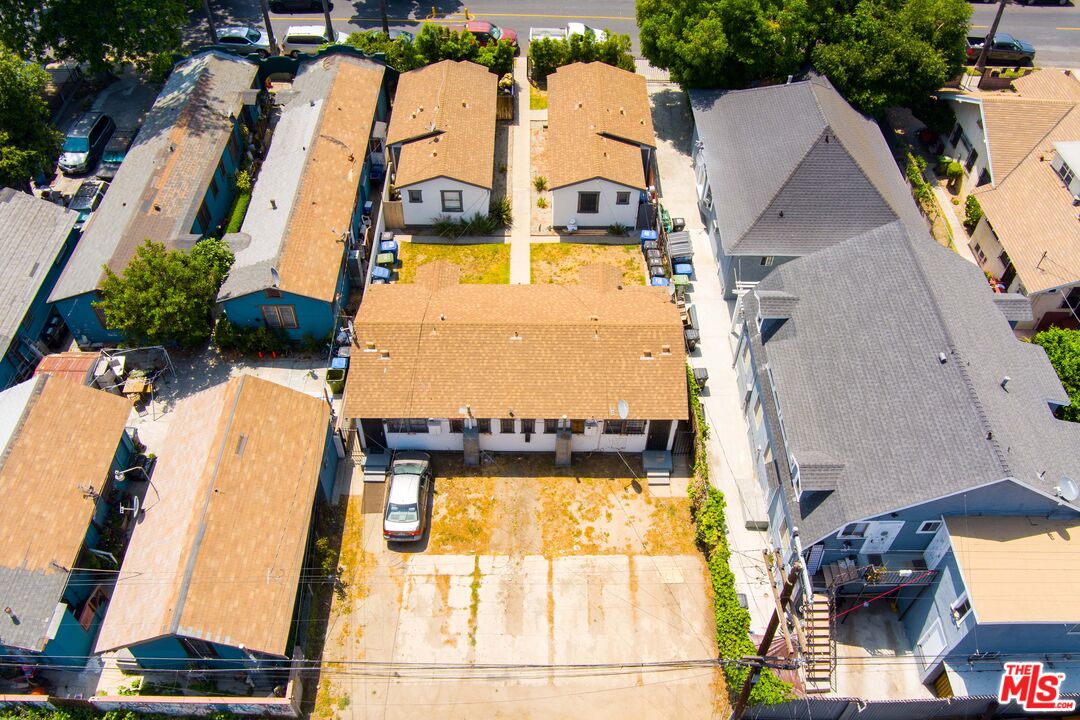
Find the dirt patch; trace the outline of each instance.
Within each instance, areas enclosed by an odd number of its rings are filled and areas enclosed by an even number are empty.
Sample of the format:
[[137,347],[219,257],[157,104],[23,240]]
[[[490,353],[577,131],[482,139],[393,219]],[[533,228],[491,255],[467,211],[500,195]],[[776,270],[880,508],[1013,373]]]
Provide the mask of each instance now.
[[512,154],[513,143],[511,125],[506,122],[498,122],[496,126],[492,192],[490,197],[493,202],[508,196],[508,188],[513,171],[512,162],[513,152]]
[[[530,132],[531,174],[530,183],[530,234],[537,235],[554,235],[552,228],[553,219],[552,210],[552,193],[548,190],[538,190],[535,183],[537,177],[542,177],[548,181],[545,158],[545,150],[547,131],[544,121],[536,121],[531,123]],[[541,197],[546,207],[539,207],[537,203]]]
[[581,268],[597,262],[606,263],[621,270],[623,283],[627,285],[646,285],[645,262],[637,245],[611,245],[584,243],[539,243],[531,245],[531,283],[536,284],[554,283],[565,284],[577,282]]
[[460,244],[426,244],[410,242],[400,244],[399,257],[399,266],[397,270],[397,282],[410,283],[415,280],[416,270],[421,266],[436,260],[445,260],[458,266],[462,270],[460,280],[463,284],[508,284],[510,276],[510,245],[503,243],[464,245]]

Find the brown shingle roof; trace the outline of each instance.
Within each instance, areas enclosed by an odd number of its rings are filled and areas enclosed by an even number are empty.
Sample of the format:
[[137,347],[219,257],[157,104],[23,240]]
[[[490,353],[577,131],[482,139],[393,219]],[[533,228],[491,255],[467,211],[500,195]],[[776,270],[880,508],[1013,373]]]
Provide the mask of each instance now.
[[[560,417],[608,419],[617,417],[615,407],[620,399],[628,401],[631,419],[683,419],[687,417],[685,362],[681,320],[667,293],[662,288],[570,285],[444,285],[435,289],[423,284],[394,284],[369,287],[355,321],[357,343],[351,359],[344,415],[349,418],[458,417],[466,404],[477,417],[555,418]],[[448,273],[434,273],[445,281]]]
[[321,116],[317,136],[299,181],[300,185],[286,231],[279,269],[282,290],[329,302],[334,299],[344,248],[341,236],[350,225],[358,187],[384,71],[383,66],[338,55],[322,59],[322,64],[336,63],[337,71]]
[[991,170],[994,182],[1000,184],[1022,161],[1031,151],[1074,107],[1074,103],[1049,100],[1019,98],[1015,96],[998,94],[983,96],[983,111],[985,119],[987,141],[990,149]]
[[294,606],[329,421],[329,411],[323,401],[253,376],[242,376],[183,401],[177,408],[153,478],[161,498],[148,501],[145,517],[134,532],[97,646],[99,652],[171,634],[180,634],[279,655],[287,655]]
[[0,567],[51,573],[56,572],[51,563],[71,568],[80,550],[96,505],[80,488],[93,488],[100,493],[108,476],[110,465],[118,448],[131,407],[125,398],[41,375],[31,381],[35,386],[0,466],[0,541]]
[[548,77],[548,102],[547,175],[551,188],[557,188],[595,178],[603,178],[632,188],[645,188],[645,181],[640,146],[656,147],[650,104],[644,77],[600,62],[564,65]]
[[492,187],[495,142],[497,77],[486,68],[471,62],[445,60],[401,75],[395,97],[395,108],[388,131],[388,145],[402,144],[396,172],[396,186],[402,187],[438,177],[447,177],[485,188]]
[[101,358],[101,354],[97,352],[72,351],[51,354],[44,357],[39,363],[35,371],[35,375],[49,374],[62,380],[79,385],[84,385],[88,375]]

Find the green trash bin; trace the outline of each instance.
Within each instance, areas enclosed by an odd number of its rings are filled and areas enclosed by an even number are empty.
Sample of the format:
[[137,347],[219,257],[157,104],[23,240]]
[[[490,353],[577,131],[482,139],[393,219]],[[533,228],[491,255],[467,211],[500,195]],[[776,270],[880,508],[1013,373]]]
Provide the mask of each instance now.
[[346,373],[346,369],[331,368],[327,370],[326,378],[326,382],[332,393],[336,395],[342,393],[345,385]]

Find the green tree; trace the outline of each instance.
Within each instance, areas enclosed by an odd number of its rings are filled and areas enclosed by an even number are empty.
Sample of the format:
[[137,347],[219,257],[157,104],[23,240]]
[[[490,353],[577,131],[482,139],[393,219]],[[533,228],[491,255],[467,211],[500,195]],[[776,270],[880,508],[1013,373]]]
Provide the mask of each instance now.
[[197,349],[209,339],[211,332],[211,311],[219,288],[233,262],[233,254],[225,243],[214,237],[200,242],[188,252],[166,250],[163,244],[149,240],[137,250],[136,255],[119,276],[105,266],[106,276],[101,288],[102,300],[94,305],[104,313],[107,328],[121,331],[129,344],[174,344],[186,349]]
[[532,77],[535,82],[543,83],[549,74],[559,67],[576,62],[601,62],[633,72],[636,68],[632,54],[630,36],[623,34],[614,34],[606,31],[606,38],[598,43],[592,34],[574,35],[567,39],[545,38],[529,43]]
[[411,42],[404,37],[392,39],[385,33],[380,31],[351,32],[345,43],[368,55],[383,54],[388,65],[401,72],[405,72],[422,66],[425,62]]
[[445,60],[475,60],[479,51],[479,44],[472,34],[464,30],[456,30],[446,26],[432,23],[424,24],[413,43],[424,64],[430,64]]
[[1033,336],[1031,342],[1038,344],[1045,350],[1052,366],[1057,374],[1071,401],[1071,405],[1060,409],[1057,414],[1061,419],[1080,423],[1080,330],[1070,330],[1057,327],[1052,327]]
[[50,125],[47,106],[42,94],[48,81],[48,74],[38,65],[25,62],[0,44],[0,185],[25,188],[35,174],[46,172],[55,161],[61,146],[63,136]]
[[496,43],[490,44],[479,48],[474,61],[488,67],[490,71],[500,76],[513,72],[514,57],[515,53],[513,45],[509,41],[501,40]]
[[81,0],[0,0],[0,40],[25,58],[40,58],[48,54],[57,58],[68,58],[87,63],[95,70],[100,70],[170,48],[180,47],[182,29],[189,23],[189,11],[198,5],[198,0],[96,0],[92,4]]

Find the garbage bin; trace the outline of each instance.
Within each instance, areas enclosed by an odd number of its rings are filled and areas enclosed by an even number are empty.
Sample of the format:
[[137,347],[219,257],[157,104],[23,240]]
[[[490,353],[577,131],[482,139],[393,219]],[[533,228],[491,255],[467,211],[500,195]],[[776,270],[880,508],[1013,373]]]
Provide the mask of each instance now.
[[336,395],[343,393],[346,376],[346,369],[331,368],[327,370],[326,378],[326,382],[332,393]]
[[672,232],[679,232],[685,230],[685,219],[680,217],[671,218]]

